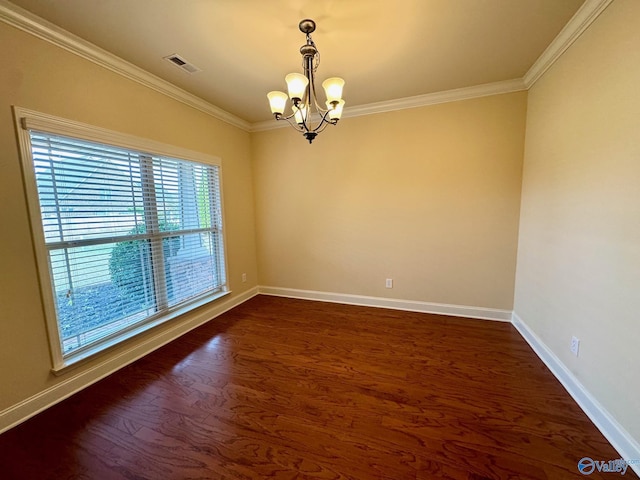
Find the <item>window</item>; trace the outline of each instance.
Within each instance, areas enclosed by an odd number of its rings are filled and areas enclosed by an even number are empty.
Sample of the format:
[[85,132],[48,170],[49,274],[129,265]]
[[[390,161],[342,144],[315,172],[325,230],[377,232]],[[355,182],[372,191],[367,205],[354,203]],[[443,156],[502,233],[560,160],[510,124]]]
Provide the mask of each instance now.
[[55,369],[63,367],[226,293],[226,287],[219,165],[216,158],[16,109],[20,133],[24,171],[37,250]]

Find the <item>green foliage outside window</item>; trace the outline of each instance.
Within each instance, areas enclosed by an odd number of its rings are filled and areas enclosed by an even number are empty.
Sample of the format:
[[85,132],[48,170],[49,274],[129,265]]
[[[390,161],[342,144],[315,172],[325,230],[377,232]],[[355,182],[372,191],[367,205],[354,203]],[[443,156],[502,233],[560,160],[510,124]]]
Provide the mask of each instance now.
[[[119,242],[113,248],[109,262],[110,273],[112,282],[118,289],[120,300],[134,307],[146,308],[146,306],[154,304],[153,274],[149,257],[151,253],[151,241],[142,239]],[[170,298],[172,288],[170,278],[168,274],[168,259],[176,254],[180,247],[180,236],[173,236],[162,239],[163,251],[167,276],[167,293]],[[178,230],[178,225],[161,221],[159,227],[162,232]],[[128,233],[131,235],[146,234],[146,225],[142,224],[137,226]]]

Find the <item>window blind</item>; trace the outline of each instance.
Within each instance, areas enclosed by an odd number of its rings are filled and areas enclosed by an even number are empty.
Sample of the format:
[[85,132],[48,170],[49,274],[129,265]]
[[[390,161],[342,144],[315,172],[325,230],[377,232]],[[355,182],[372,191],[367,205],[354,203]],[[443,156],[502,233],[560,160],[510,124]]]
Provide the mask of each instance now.
[[142,152],[30,129],[31,150],[58,325],[63,356],[103,341],[188,303],[219,291],[225,286],[219,167]]

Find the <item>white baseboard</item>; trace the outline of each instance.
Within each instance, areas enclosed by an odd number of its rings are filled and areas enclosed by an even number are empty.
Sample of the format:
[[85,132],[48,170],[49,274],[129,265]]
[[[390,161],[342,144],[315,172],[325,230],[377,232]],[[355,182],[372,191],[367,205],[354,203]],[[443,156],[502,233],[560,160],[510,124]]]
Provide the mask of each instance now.
[[408,300],[401,300],[388,298],[337,293],[264,286],[259,286],[259,293],[267,295],[345,304],[393,309],[398,310],[454,316],[497,321],[511,321],[511,310],[506,310],[436,303]]
[[0,412],[0,434],[94,383],[181,336],[253,297],[258,294],[258,288],[254,287],[246,292],[222,302],[216,303],[210,308],[204,308],[195,316],[184,322],[178,323],[173,327],[132,345],[129,349],[81,371],[42,391]]
[[[633,438],[589,392],[566,366],[525,323],[514,311],[512,319],[512,323],[517,330],[528,343],[537,355],[545,364],[590,419],[621,456],[625,460],[640,460],[640,443]],[[640,477],[640,463],[629,465]],[[613,460],[611,459],[593,459],[597,460]]]

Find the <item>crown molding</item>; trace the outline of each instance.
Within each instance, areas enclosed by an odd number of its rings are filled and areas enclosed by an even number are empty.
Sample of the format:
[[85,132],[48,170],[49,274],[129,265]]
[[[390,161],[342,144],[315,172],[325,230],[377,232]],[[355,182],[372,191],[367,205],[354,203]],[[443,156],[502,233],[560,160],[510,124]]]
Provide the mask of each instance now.
[[43,19],[5,0],[0,0],[0,20],[10,25],[66,50],[116,73],[225,122],[246,131],[250,130],[250,123],[150,73]]
[[[503,81],[456,89],[385,101],[345,108],[343,113],[342,118],[356,117],[366,115],[409,109],[482,97],[527,90],[522,78]],[[287,127],[288,122],[277,122],[273,120],[252,123],[250,131],[255,132]]]
[[[51,43],[136,82],[225,122],[248,132],[255,132],[287,127],[288,123],[271,120],[250,123],[140,68],[5,0],[0,0],[0,20],[10,25]],[[586,1],[522,78],[515,79],[415,96],[345,108],[342,118],[347,118],[426,106],[518,91],[527,90],[542,76],[613,1],[614,0],[584,0]]]
[[366,115],[420,107],[452,102],[488,96],[527,90],[522,79],[514,79],[443,91],[392,100],[373,103],[353,107],[346,109],[343,114],[343,118],[354,117]]
[[524,83],[527,89],[531,88],[535,83],[560,57],[581,35],[614,0],[586,0],[583,4],[523,77]]

